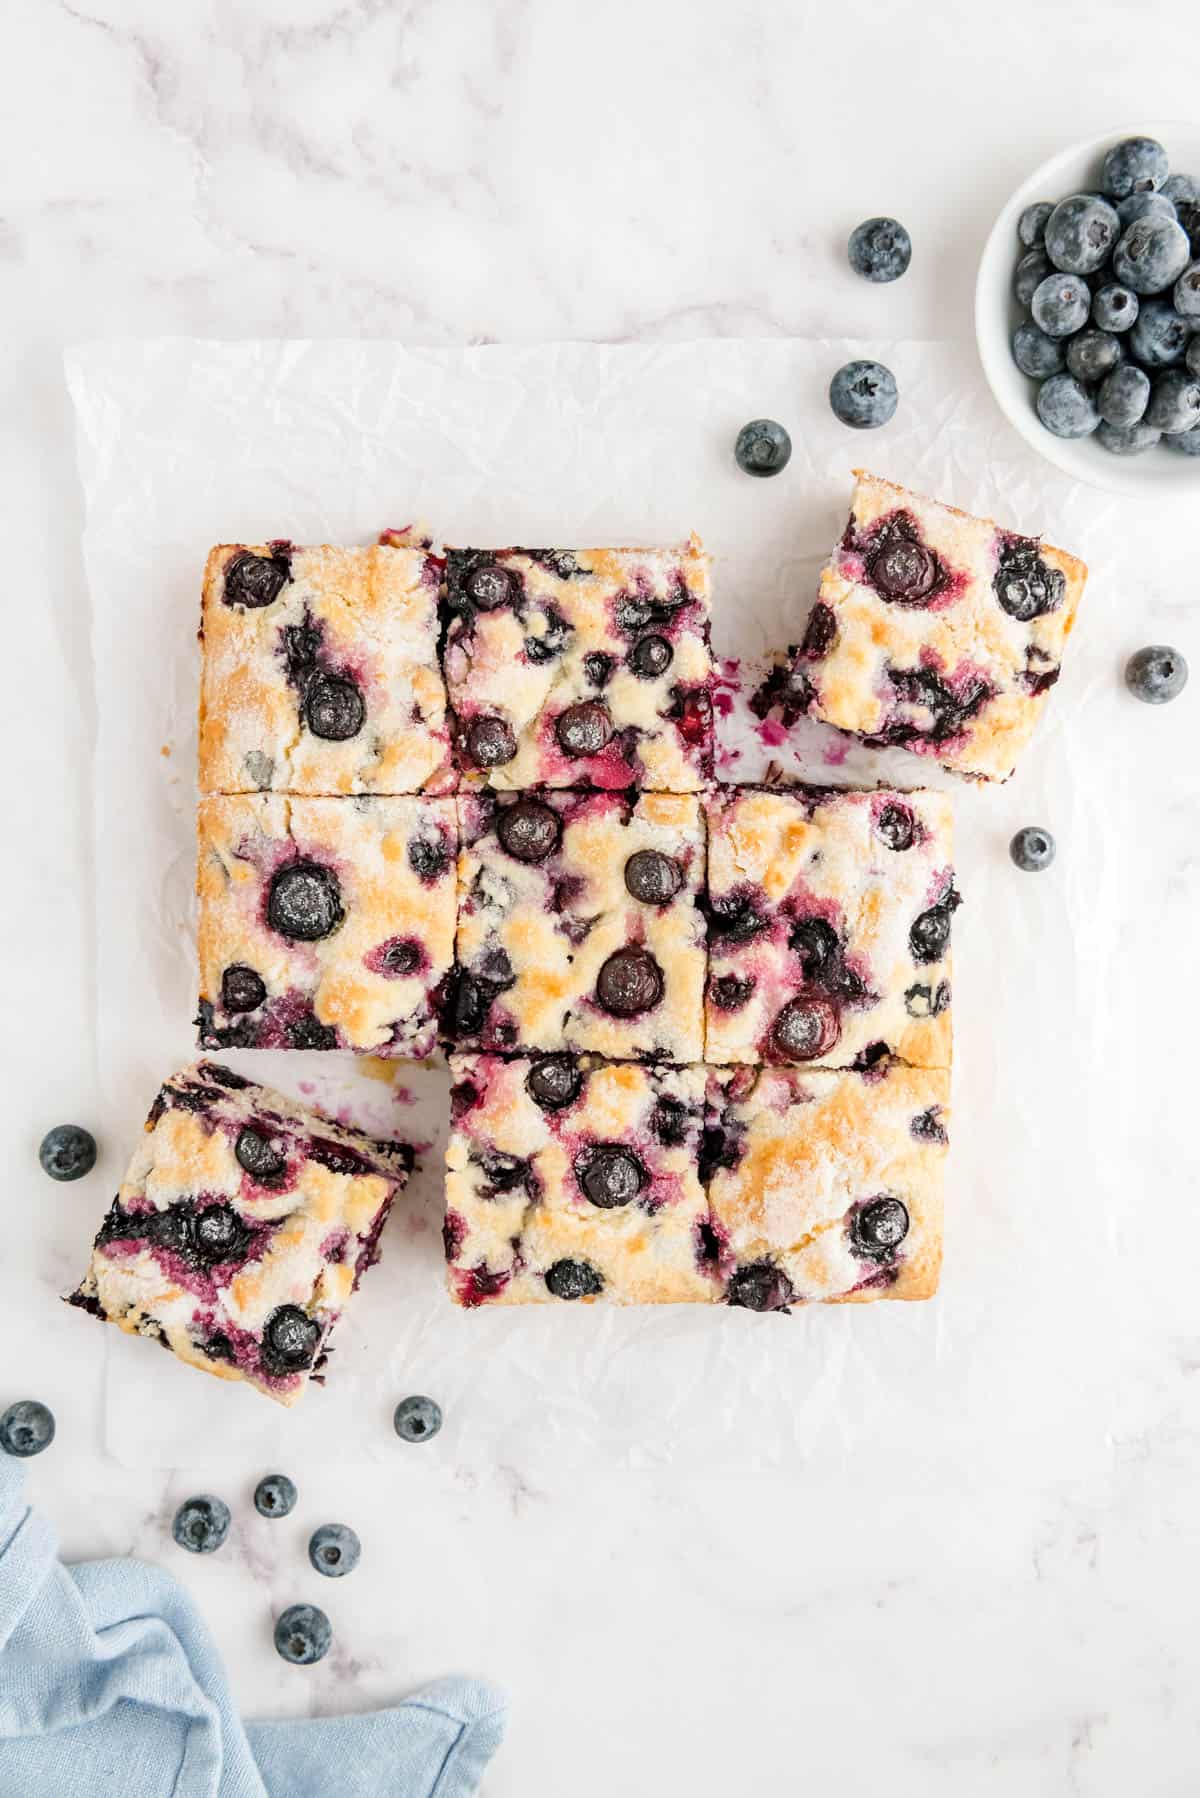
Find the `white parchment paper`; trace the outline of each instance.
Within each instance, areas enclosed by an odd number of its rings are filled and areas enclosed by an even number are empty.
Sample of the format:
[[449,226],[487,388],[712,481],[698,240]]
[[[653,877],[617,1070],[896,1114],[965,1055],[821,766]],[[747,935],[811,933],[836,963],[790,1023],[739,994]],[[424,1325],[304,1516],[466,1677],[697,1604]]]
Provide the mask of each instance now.
[[[85,494],[99,723],[95,778],[99,1052],[111,1106],[131,1145],[160,1078],[194,1054],[193,833],[198,586],[207,546],[221,540],[365,541],[416,518],[449,542],[670,542],[697,528],[715,556],[715,642],[723,658],[751,658],[799,636],[823,556],[843,525],[855,462],[1063,544],[1094,566],[1074,648],[1027,763],[1005,789],[957,788],[959,882],[967,902],[955,922],[956,1073],[943,1292],[933,1304],[829,1308],[780,1318],[703,1308],[455,1311],[444,1297],[439,1230],[447,1071],[310,1054],[230,1054],[231,1064],[422,1148],[423,1167],[384,1236],[384,1257],[336,1335],[329,1385],[289,1415],[76,1317],[81,1354],[107,1354],[107,1441],[118,1458],[167,1466],[205,1457],[364,1459],[395,1453],[390,1408],[407,1391],[431,1392],[447,1412],[438,1454],[521,1467],[845,1465],[890,1483],[998,1483],[1030,1468],[1079,1470],[1103,1455],[1137,1358],[1157,1354],[1164,1322],[1130,1241],[1129,1218],[1146,1199],[1156,1072],[1126,1028],[1139,989],[1119,945],[1148,886],[1170,912],[1170,818],[1195,797],[1177,725],[1121,694],[1119,662],[1175,605],[1180,536],[1047,472],[1000,419],[965,351],[931,343],[872,346],[894,368],[903,398],[893,425],[858,437],[833,420],[824,398],[831,371],[865,346],[784,341],[421,350],[380,343],[165,343],[84,345],[67,356]],[[727,776],[759,779],[769,762],[822,780],[937,779],[927,763],[855,752],[815,726],[787,745],[736,706],[724,727]],[[795,455],[781,478],[750,480],[732,462],[737,427],[764,413],[789,424]],[[1053,872],[1023,877],[1006,858],[1013,829],[1047,823],[1061,842]]]

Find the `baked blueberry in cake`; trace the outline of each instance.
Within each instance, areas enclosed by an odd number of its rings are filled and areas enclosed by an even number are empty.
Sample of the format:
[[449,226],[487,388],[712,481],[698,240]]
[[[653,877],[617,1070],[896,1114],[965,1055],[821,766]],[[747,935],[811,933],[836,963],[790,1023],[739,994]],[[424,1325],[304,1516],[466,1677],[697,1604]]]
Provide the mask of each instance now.
[[952,919],[959,902],[952,866],[952,817],[949,799],[933,791],[856,791],[809,788],[781,791],[728,786],[705,801],[708,831],[708,979],[706,993],[706,1059],[714,1063],[756,1062],[868,1068],[891,1055],[918,1066],[949,1067],[951,1051],[950,986]]
[[380,1232],[414,1162],[406,1144],[374,1141],[212,1062],[202,1062],[171,1077],[160,1090],[124,1180],[98,1232],[87,1273],[67,1302],[168,1348],[182,1361],[226,1380],[244,1380],[280,1403],[292,1405],[324,1364],[330,1332],[367,1268],[377,1259]]
[[727,1303],[754,1310],[783,1310],[812,1301],[928,1298],[937,1288],[941,1262],[944,1165],[948,1142],[949,1073],[886,1062],[871,1074],[820,1069],[743,1067],[710,1072],[708,1152],[710,1225]]
[[718,1296],[716,1261],[699,1167],[705,1120],[705,1069],[610,1063],[593,1056],[535,1056],[453,1055],[450,1135],[447,1150],[445,1244],[451,1297],[461,1306],[600,1300],[613,1303],[710,1302]]
[[1084,564],[1065,552],[859,471],[849,522],[821,577],[819,593],[795,667],[808,689],[809,714],[878,746],[900,745],[966,775],[999,781],[1010,777],[1058,675],[1087,574]]
[[463,770],[485,774],[493,787],[507,789],[547,786],[687,792],[700,789],[712,771],[712,745],[709,566],[697,538],[679,549],[529,550],[451,550],[447,556],[444,597],[444,668]]
[[649,1057],[682,1062],[702,1060],[705,933],[700,904],[705,865],[703,820],[696,796],[543,789],[522,793],[459,793],[458,806],[461,837],[456,978],[447,1012],[446,1031],[460,1046],[510,1052],[529,1048],[589,1050],[613,1057]]
[[203,661],[200,716],[200,784],[202,792],[235,793],[271,790],[313,795],[443,793],[455,786],[443,682],[437,659],[437,600],[442,561],[416,544],[391,541],[369,548],[220,545],[209,553],[202,598]]
[[438,1010],[453,958],[457,833],[453,799],[415,797],[295,798],[265,794],[204,798],[199,805],[199,892],[200,1040],[202,1047],[351,1049],[387,1057],[423,1058],[436,1047]]

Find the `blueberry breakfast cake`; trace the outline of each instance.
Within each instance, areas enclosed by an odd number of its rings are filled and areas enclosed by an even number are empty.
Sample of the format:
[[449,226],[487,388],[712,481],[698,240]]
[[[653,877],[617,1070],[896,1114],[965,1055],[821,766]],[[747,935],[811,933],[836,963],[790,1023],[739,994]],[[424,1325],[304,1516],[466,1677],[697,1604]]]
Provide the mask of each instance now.
[[294,1403],[325,1360],[329,1333],[366,1269],[377,1259],[379,1233],[413,1163],[405,1144],[372,1141],[214,1063],[202,1062],[164,1083],[147,1120],[144,1136],[96,1238],[88,1272],[68,1302],[128,1331],[159,1341],[184,1362],[227,1380],[245,1380],[285,1406]]
[[273,790],[312,795],[442,793],[455,787],[442,677],[437,662],[437,599],[442,562],[419,545],[389,542],[370,548],[221,545],[210,552],[204,580],[202,606],[203,662],[200,719],[200,784],[202,792],[233,793]]
[[950,943],[953,912],[959,903],[951,864],[951,802],[935,792],[860,792],[800,787],[786,792],[737,787],[720,790],[707,800],[709,973],[706,994],[706,1057],[710,1062],[797,1063],[868,1067],[890,1054],[918,1066],[950,1066]]
[[600,1299],[619,1303],[710,1302],[718,1296],[714,1250],[700,1170],[705,1112],[705,1070],[610,1063],[591,1056],[498,1057],[452,1056],[451,1131],[448,1147],[444,1238],[451,1296],[461,1306]]
[[463,767],[485,771],[493,787],[582,786],[685,792],[701,789],[712,770],[709,565],[697,538],[680,549],[529,550],[450,550],[446,563],[444,668]]
[[898,745],[931,757],[959,773],[996,781],[1009,778],[1056,680],[1088,572],[1082,562],[1061,551],[859,471],[849,522],[821,577],[819,594],[796,658],[794,684],[802,688],[809,714],[880,747]]
[[202,1047],[351,1049],[386,1056],[421,1058],[434,1052],[442,988],[451,968],[454,938],[456,825],[453,800],[415,797],[302,798],[266,794],[202,799],[199,809],[199,891],[200,1039]]
[[508,1050],[523,1048],[590,1050],[614,1057],[648,1057],[685,1062],[702,1060],[705,929],[700,903],[706,863],[700,802],[695,796],[542,790],[537,793],[459,795],[460,834],[457,980],[451,1012],[451,1032],[462,1047]]
[[715,1240],[725,1297],[730,1304],[763,1311],[811,1301],[928,1298],[937,1288],[941,1262],[943,1174],[947,1143],[949,1073],[888,1062],[869,1072],[743,1067],[710,1074],[708,1140],[710,1228]]

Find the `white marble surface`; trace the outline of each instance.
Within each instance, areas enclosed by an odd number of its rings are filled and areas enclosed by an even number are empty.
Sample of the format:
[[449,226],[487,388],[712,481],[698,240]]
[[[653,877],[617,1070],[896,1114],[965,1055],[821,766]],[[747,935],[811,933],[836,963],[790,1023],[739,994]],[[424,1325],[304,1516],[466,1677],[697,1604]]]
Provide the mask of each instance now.
[[[7,860],[0,898],[6,1048],[2,1120],[7,1154],[0,1399],[35,1390],[57,1410],[61,1437],[30,1478],[73,1556],[128,1551],[164,1560],[187,1580],[217,1633],[245,1708],[261,1714],[369,1706],[453,1668],[490,1674],[513,1694],[511,1737],[486,1785],[489,1795],[822,1791],[1009,1798],[1190,1795],[1200,1778],[1195,1588],[1200,1330],[1187,1301],[1196,1251],[1179,1193],[1197,1190],[1188,1036],[1171,1022],[1196,1001],[1196,790],[1179,781],[1114,953],[1114,1039],[1129,1053],[1162,1055],[1162,1107],[1115,1123],[1144,1141],[1146,1176],[1120,1224],[1130,1283],[1111,1330],[1129,1343],[1107,1433],[1075,1464],[1044,1469],[1020,1451],[1022,1419],[999,1410],[994,1425],[1014,1441],[1012,1479],[931,1483],[919,1455],[866,1484],[816,1465],[797,1475],[529,1477],[513,1464],[469,1473],[432,1449],[382,1477],[298,1468],[304,1511],[267,1534],[242,1516],[226,1553],[184,1566],[164,1534],[176,1500],[209,1481],[203,1452],[168,1479],[117,1468],[99,1453],[99,1369],[56,1308],[123,1153],[112,1141],[95,1177],[55,1189],[36,1170],[35,1142],[48,1123],[75,1116],[105,1136],[92,1043],[87,612],[62,344],[98,334],[375,335],[425,342],[824,333],[969,336],[973,261],[993,213],[1024,172],[1064,142],[1118,125],[1140,109],[1185,118],[1196,108],[1184,5],[960,8],[622,0],[597,9],[543,0],[453,5],[234,0],[9,0],[0,134],[0,465],[6,580],[3,744]],[[356,1524],[376,1572],[337,1595],[348,1619],[331,1660],[309,1676],[282,1667],[268,1645],[271,1609],[318,1583],[295,1576],[306,1527],[334,1516]],[[919,249],[909,278],[886,294],[854,282],[837,261],[849,225],[884,209],[907,219]],[[1128,596],[1142,635],[1177,637],[1199,666],[1194,555],[1182,545],[1171,581]],[[1021,1178],[1036,1191],[1040,1092],[1022,1120]],[[1080,1368],[1046,1367],[1068,1416]],[[1078,1147],[1081,1184],[1104,1159],[1101,1133]],[[1121,792],[1121,820],[1136,818],[1137,793]],[[1068,1065],[1070,1018],[1053,1039]]]

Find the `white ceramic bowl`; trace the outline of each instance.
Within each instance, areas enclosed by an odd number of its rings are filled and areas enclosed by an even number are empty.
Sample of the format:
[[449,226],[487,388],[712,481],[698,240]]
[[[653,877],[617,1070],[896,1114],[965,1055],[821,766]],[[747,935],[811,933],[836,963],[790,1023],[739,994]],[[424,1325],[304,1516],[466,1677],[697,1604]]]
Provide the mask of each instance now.
[[1200,125],[1166,122],[1134,125],[1073,146],[1042,165],[1011,197],[995,222],[982,255],[976,286],[975,318],[978,347],[985,375],[995,398],[1009,420],[1039,454],[1072,477],[1104,490],[1144,496],[1200,496],[1200,457],[1184,456],[1159,445],[1134,457],[1115,457],[1092,438],[1060,439],[1045,429],[1035,411],[1036,383],[1023,375],[1012,360],[1010,339],[1023,314],[1012,295],[1013,271],[1022,250],[1016,228],[1024,207],[1036,201],[1056,201],[1078,191],[1096,190],[1104,155],[1114,143],[1134,135],[1149,135],[1164,144],[1173,170],[1200,176]]

